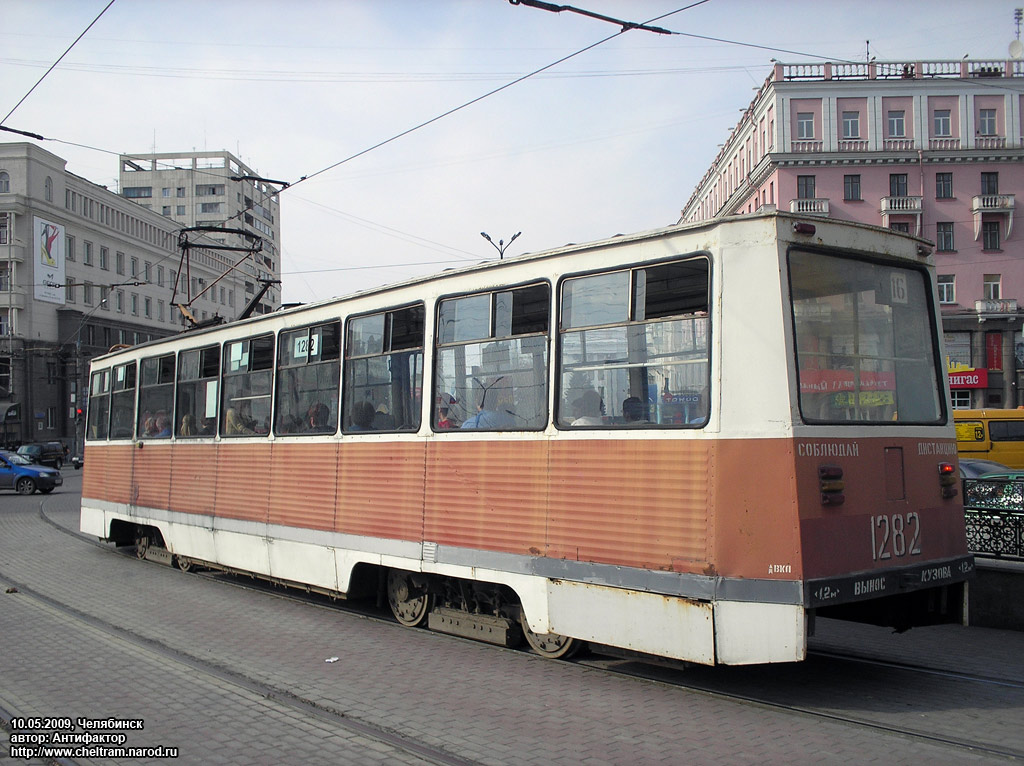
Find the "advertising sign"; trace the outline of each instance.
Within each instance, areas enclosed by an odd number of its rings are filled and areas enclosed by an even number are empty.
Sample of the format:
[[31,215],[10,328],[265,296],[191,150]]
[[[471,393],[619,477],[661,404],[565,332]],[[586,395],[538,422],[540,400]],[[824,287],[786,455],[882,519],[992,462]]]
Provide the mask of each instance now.
[[65,227],[34,216],[34,258],[34,298],[38,300],[65,305]]

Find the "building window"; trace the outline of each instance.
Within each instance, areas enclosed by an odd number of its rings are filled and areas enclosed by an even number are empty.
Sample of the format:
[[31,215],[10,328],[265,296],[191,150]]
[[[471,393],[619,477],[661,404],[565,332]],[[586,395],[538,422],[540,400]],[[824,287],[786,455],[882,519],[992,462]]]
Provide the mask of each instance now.
[[99,304],[102,310],[109,311],[110,307],[109,300],[110,287],[105,285],[100,285],[100,302]]
[[131,296],[131,314],[134,316],[138,316],[139,312],[139,298],[138,294],[133,293]]
[[150,282],[151,280],[152,266],[151,262],[144,262],[144,281]]
[[936,173],[936,199],[953,199],[953,173]]
[[152,198],[152,187],[127,187],[123,189],[123,196],[130,199],[147,198]]
[[116,252],[116,272],[121,275],[125,274],[125,256],[123,252]]
[[985,274],[983,280],[983,298],[986,300],[1001,300],[1001,275],[997,274]]
[[101,245],[99,255],[99,265],[100,269],[105,270],[109,270],[109,251],[107,247],[102,247]]
[[851,201],[857,201],[862,200],[861,191],[861,175],[844,175],[844,200]]
[[859,126],[859,112],[853,111],[845,111],[842,113],[843,133],[844,139],[855,139],[860,137]]
[[978,128],[978,134],[984,136],[996,136],[996,109],[979,109]]
[[46,429],[53,430],[57,428],[57,407],[48,407],[46,411]]
[[907,174],[890,174],[890,197],[906,197],[908,188],[907,178]]
[[180,198],[184,198],[185,196],[185,187],[176,187],[176,197]]
[[814,139],[814,117],[813,113],[797,113],[797,139]]
[[955,303],[955,277],[952,275],[938,275],[938,288],[939,302],[942,304],[951,304]]
[[971,398],[971,390],[951,390],[952,408],[955,409],[972,409]]
[[152,318],[152,298],[148,296],[144,298],[144,316],[147,318]]
[[92,288],[93,286],[90,282],[85,282],[83,286],[83,302],[87,305],[93,305],[93,292]]
[[175,214],[180,216],[185,215],[185,206],[183,205],[180,205],[176,206],[176,212]]
[[116,309],[118,313],[124,313],[124,290],[116,290]]
[[998,172],[983,172],[981,175],[981,194],[986,195],[999,195]]
[[76,303],[75,292],[75,284],[73,278],[67,278],[65,289],[66,289],[65,296],[66,303]]
[[933,114],[933,134],[937,137],[951,137],[951,115],[950,110],[935,110]]
[[888,111],[888,129],[889,137],[894,138],[901,138],[905,137],[905,112],[901,110]]
[[93,265],[93,261],[92,254],[93,246],[91,242],[85,241],[83,243],[83,261],[84,265],[91,266]]
[[987,251],[991,251],[1000,250],[1001,247],[999,221],[987,221],[982,223],[983,249]]
[[133,276],[138,276],[139,270],[139,259],[136,257],[131,257],[130,262],[130,268],[131,266],[130,275]]
[[197,212],[202,213],[217,213],[222,212],[222,207],[223,203],[219,202],[213,202],[211,203],[199,203]]
[[75,246],[75,239],[71,236],[66,236],[66,245],[65,256],[67,261],[76,261]]
[[167,205],[163,205],[165,206],[162,206],[161,214],[165,216],[171,216],[171,206]]
[[161,188],[161,196],[165,198],[170,196],[170,188]]
[[0,171],[0,193],[10,193],[10,178],[9,174],[5,171]]
[[893,231],[909,234],[910,230],[909,226],[910,226],[909,222],[892,222],[889,228]]
[[815,199],[815,176],[797,176],[797,195],[799,199]]
[[940,222],[936,224],[936,245],[938,251],[949,252],[954,250],[953,222]]
[[53,183],[51,177],[47,176],[44,182],[44,195],[46,201],[52,203],[53,201]]

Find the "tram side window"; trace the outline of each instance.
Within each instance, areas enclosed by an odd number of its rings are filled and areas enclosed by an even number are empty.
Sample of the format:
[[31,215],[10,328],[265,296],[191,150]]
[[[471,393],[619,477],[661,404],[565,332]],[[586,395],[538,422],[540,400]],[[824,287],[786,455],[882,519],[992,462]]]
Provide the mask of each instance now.
[[435,430],[458,428],[495,431],[543,429],[547,422],[548,339],[550,308],[550,289],[547,283],[444,300],[439,304],[435,374],[435,399],[432,411],[432,425]]
[[93,372],[91,376],[87,423],[87,439],[92,440],[106,440],[108,436],[108,428],[110,404],[110,383],[111,369],[106,369]]
[[702,427],[709,418],[710,333],[709,302],[709,259],[699,257],[675,262],[568,279],[562,285],[559,360],[560,391],[556,423],[561,427],[641,428],[650,427]]
[[177,437],[190,438],[216,435],[218,396],[218,381],[220,369],[220,346],[212,345],[204,348],[184,351],[179,354],[175,417],[176,421],[175,433]]
[[282,332],[280,336],[275,409],[275,433],[279,435],[306,434],[332,434],[337,431],[339,396],[340,362],[340,321],[327,324]]
[[110,412],[110,427],[109,438],[114,439],[132,439],[135,419],[136,375],[136,362],[114,367]]
[[221,417],[220,430],[222,436],[232,437],[243,436],[266,436],[270,429],[271,407],[271,391],[274,361],[274,339],[272,335],[265,335],[227,343],[224,350]]
[[424,308],[421,303],[410,307],[349,319],[344,371],[344,396],[343,431],[347,433],[365,431],[417,431],[420,425],[423,370]]
[[141,360],[138,429],[138,438],[154,439],[169,438],[172,432],[171,421],[173,414],[173,403],[175,372],[175,354],[169,354]]

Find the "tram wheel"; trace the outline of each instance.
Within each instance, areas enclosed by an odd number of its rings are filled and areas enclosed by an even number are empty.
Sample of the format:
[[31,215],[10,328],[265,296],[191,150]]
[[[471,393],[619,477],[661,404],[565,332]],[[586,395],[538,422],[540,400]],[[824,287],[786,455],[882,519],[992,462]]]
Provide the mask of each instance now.
[[137,559],[144,559],[150,546],[150,536],[141,528],[136,531],[135,542],[135,551]]
[[387,593],[389,605],[396,619],[405,626],[416,627],[424,624],[433,605],[433,599],[430,593],[424,592],[416,595],[408,573],[397,570],[389,570],[387,580]]
[[194,567],[194,562],[190,558],[182,556],[175,556],[175,562],[180,570],[184,572],[190,572]]
[[524,611],[520,611],[520,621],[524,637],[533,652],[548,659],[569,659],[582,649],[584,642],[574,638],[554,633],[538,634],[533,632],[528,625]]

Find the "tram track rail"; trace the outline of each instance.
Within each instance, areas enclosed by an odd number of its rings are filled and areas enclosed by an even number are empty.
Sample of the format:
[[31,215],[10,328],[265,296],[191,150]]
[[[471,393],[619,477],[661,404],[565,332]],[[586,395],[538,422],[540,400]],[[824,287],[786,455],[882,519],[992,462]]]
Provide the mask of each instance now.
[[[1024,760],[1024,749],[1005,748],[971,738],[948,736],[910,727],[894,725],[864,717],[775,700],[767,696],[728,690],[686,672],[700,666],[648,656],[604,656],[597,647],[594,653],[572,660],[572,664],[594,671],[628,677],[768,710],[856,727],[965,752],[979,753],[1012,760]],[[361,722],[283,690],[274,688],[233,671],[214,666],[147,638],[130,633],[25,588],[26,592],[47,602],[53,607],[74,613],[98,627],[185,662],[194,668],[260,693],[310,715],[330,721],[437,763],[461,766],[475,763],[370,724]],[[391,625],[399,624],[384,610],[286,586],[254,576],[214,569],[193,569],[185,574],[315,607],[332,610]],[[822,649],[811,649],[808,656],[830,662],[863,665],[928,676],[953,682],[979,684],[1015,690],[1024,689],[1024,682]],[[68,528],[47,517],[41,501],[39,514],[47,523],[66,534],[113,554],[127,557],[131,554]],[[473,640],[449,634],[452,639],[467,641]],[[675,673],[676,677],[667,677],[666,671]]]
[[[253,678],[237,670],[207,661],[152,638],[124,628],[43,593],[0,570],[0,579],[8,589],[120,641],[145,650],[216,680],[260,696],[312,719],[337,726],[355,734],[387,745],[440,766],[478,766],[478,761],[462,757],[442,748],[431,745],[370,722],[365,721],[274,685]],[[62,525],[48,517],[41,501],[39,514],[46,523],[81,542],[93,545],[114,555],[126,555],[104,543]],[[10,719],[18,715],[18,711],[0,710],[0,726],[10,731]],[[286,599],[309,603],[293,594],[278,591],[272,594]],[[224,577],[214,577],[204,572],[191,573],[224,583]],[[50,762],[70,765],[76,763],[66,758]],[[250,587],[236,582],[236,587]]]

